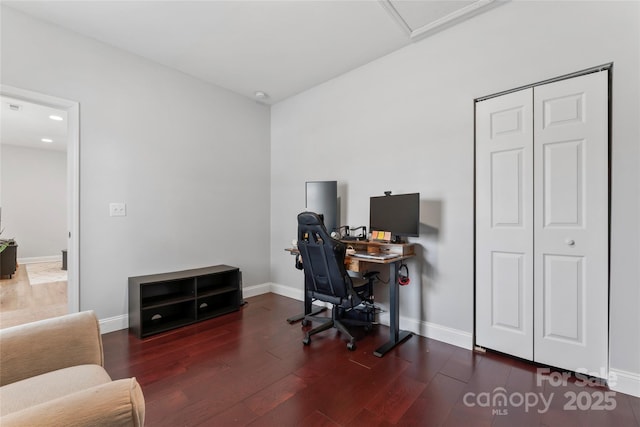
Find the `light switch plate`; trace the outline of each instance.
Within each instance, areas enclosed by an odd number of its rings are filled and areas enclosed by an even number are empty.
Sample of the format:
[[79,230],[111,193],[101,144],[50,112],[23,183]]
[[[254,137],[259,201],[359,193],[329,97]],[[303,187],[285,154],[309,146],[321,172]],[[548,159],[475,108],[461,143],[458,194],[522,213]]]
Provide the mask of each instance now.
[[110,203],[109,206],[109,210],[110,216],[126,216],[126,204],[124,203]]

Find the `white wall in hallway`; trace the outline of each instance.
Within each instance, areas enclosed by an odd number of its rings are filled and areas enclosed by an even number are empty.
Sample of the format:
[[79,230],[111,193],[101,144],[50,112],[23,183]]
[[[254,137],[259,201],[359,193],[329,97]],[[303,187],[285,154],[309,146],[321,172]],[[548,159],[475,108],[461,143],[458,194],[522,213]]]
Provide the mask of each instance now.
[[0,183],[1,187],[2,225],[4,230],[2,238],[15,238],[18,245],[18,259],[61,256],[61,250],[66,249],[67,235],[67,167],[66,152],[16,146],[4,141],[0,147],[2,161]]

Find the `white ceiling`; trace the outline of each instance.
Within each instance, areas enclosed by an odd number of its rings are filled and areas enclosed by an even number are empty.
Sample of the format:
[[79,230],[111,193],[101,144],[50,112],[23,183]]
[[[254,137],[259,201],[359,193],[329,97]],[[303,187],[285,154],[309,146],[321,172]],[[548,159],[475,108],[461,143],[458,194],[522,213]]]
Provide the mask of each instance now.
[[367,63],[409,44],[414,40],[458,23],[501,2],[491,0],[461,1],[453,0],[328,0],[250,1],[236,0],[164,1],[160,0],[122,1],[2,1],[4,5],[141,56],[251,98],[258,90],[269,95],[263,102],[272,104]]
[[[0,99],[0,145],[13,145],[41,149],[66,151],[67,141],[67,112],[49,107],[3,96]],[[63,120],[54,120],[49,117],[53,115],[59,117]],[[52,142],[42,142],[43,138],[52,140]]]

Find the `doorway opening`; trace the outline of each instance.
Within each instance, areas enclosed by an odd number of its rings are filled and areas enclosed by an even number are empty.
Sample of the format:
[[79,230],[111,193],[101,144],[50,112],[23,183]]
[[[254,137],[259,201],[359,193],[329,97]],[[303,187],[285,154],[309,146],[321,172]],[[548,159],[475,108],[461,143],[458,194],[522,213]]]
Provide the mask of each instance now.
[[[39,261],[44,264],[48,261],[60,261],[66,269],[66,311],[70,313],[78,312],[80,308],[79,271],[79,121],[79,106],[77,102],[5,85],[0,86],[1,107],[12,113],[18,112],[22,105],[38,110],[40,114],[47,113],[46,119],[52,123],[58,122],[59,133],[55,136],[41,135],[33,144],[46,144],[55,150],[41,150],[35,145],[31,147],[15,143],[11,145],[12,154],[38,153],[48,158],[57,158],[58,164],[66,164],[66,170],[60,173],[55,185],[64,189],[57,188],[59,197],[65,199],[61,202],[64,206],[55,208],[57,215],[63,217],[57,219],[61,229],[56,231],[58,237],[52,246],[18,254],[18,259],[26,257],[26,261]],[[15,237],[17,245],[21,236],[9,236],[13,226],[7,219],[15,213],[9,214],[14,207],[9,205],[0,187],[0,205],[5,205],[2,210],[3,216],[2,227],[6,229],[6,238]],[[13,115],[15,120],[27,120],[23,115]],[[41,316],[48,317],[47,309],[43,306]],[[3,145],[9,139],[3,129]],[[3,113],[3,121],[11,115]],[[29,199],[29,194],[17,195]],[[25,235],[25,241],[33,237]],[[30,135],[29,139],[34,139],[36,135]],[[22,274],[27,275],[25,267]],[[29,208],[24,214],[29,215]],[[34,246],[29,244],[25,249]],[[16,137],[10,137],[13,142]],[[61,279],[60,273],[56,278]],[[13,170],[17,167],[12,165]],[[36,283],[34,287],[40,286]]]

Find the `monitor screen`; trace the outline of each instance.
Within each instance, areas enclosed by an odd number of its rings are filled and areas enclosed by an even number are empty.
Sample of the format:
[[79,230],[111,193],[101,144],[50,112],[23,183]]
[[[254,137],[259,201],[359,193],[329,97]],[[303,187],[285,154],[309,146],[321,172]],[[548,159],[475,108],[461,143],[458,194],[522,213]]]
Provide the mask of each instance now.
[[396,236],[411,236],[415,237],[419,236],[419,201],[420,197],[419,193],[409,193],[411,194],[388,195],[370,198],[370,230],[375,231],[389,231],[395,239]]
[[326,228],[330,232],[334,231],[337,227],[338,216],[337,209],[337,181],[310,181],[305,183],[306,199],[306,210],[319,214],[322,218]]

